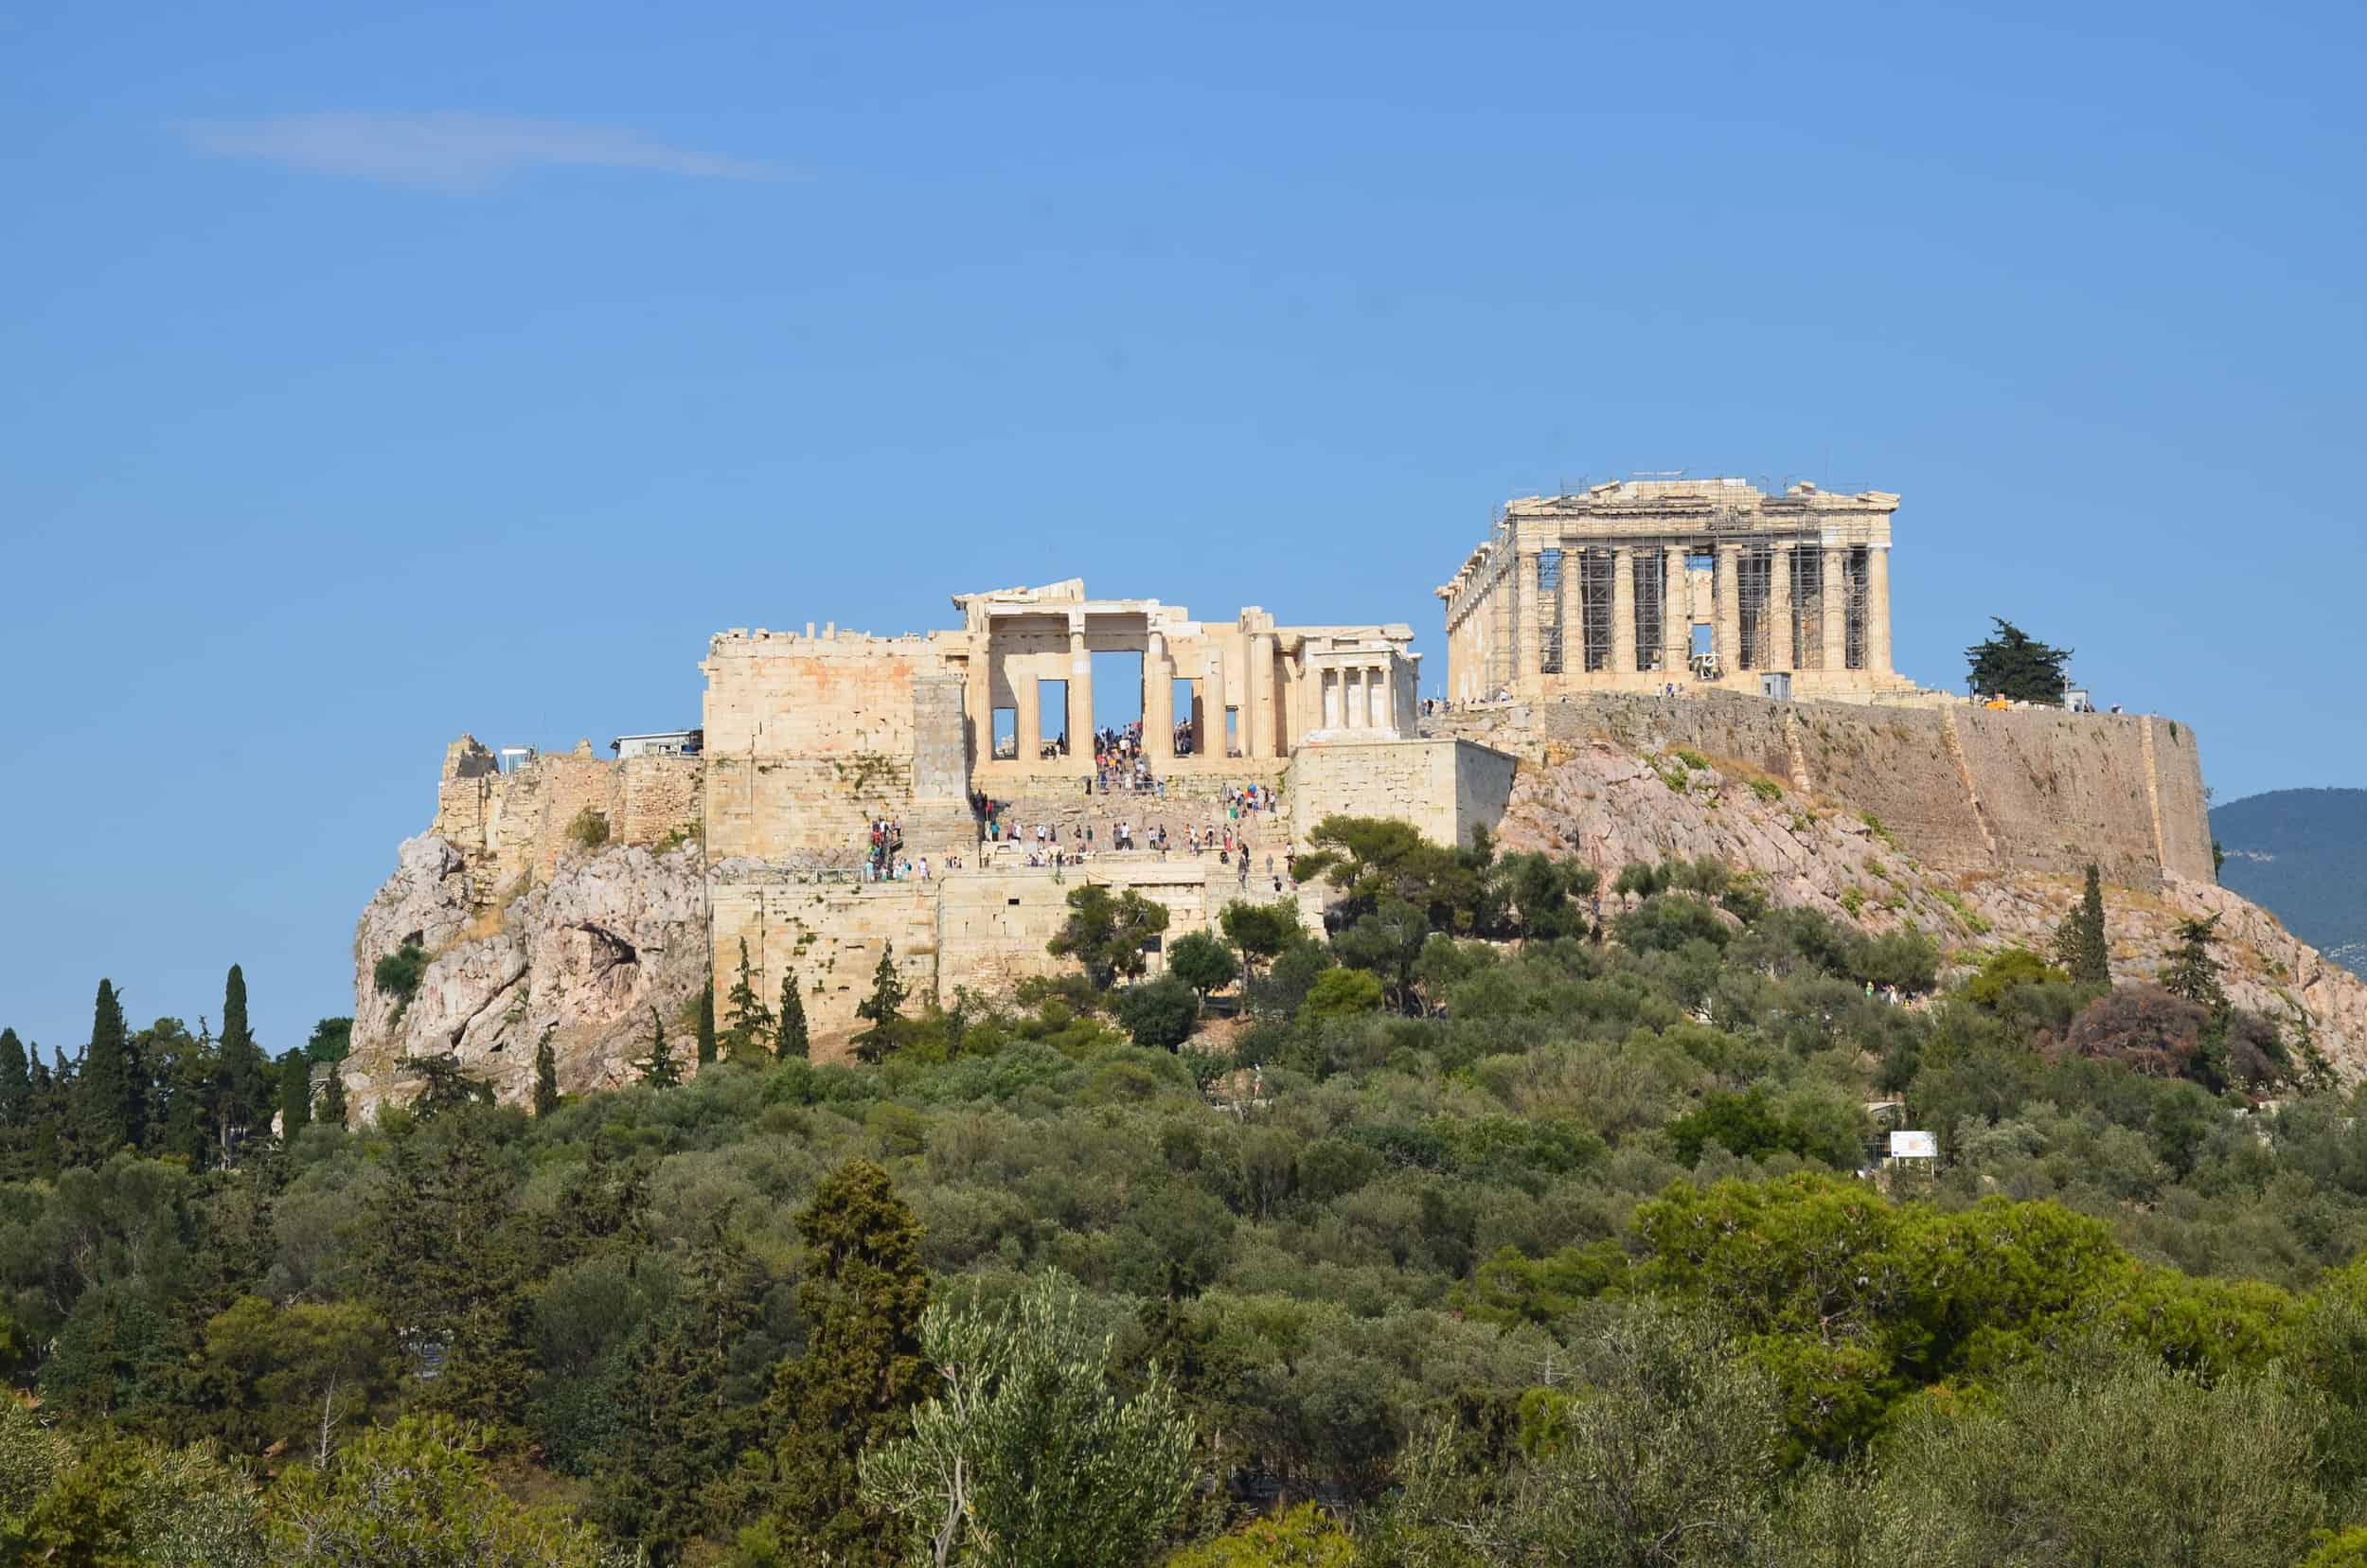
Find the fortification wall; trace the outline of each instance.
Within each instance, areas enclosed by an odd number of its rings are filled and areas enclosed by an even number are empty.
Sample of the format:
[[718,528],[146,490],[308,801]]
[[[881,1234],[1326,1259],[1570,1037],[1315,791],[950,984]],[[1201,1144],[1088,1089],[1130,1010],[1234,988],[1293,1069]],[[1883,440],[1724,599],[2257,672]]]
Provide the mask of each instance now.
[[1468,844],[1473,826],[1497,827],[1509,797],[1517,757],[1505,752],[1453,737],[1415,740],[1311,744],[1301,747],[1294,758],[1287,796],[1299,847],[1306,848],[1306,836],[1328,815],[1394,817],[1411,823],[1434,843]]
[[1467,737],[1542,763],[1558,744],[1604,739],[1646,754],[1685,748],[1770,775],[1878,819],[1914,857],[1934,867],[1962,871],[2020,870],[2076,875],[2092,860],[2118,885],[2154,886],[2165,871],[2205,882],[2213,874],[2198,744],[2191,729],[2155,717],[2073,714],[2045,709],[1989,710],[1967,704],[1883,706],[1815,703],[1787,704],[1722,693],[1674,699],[1644,694],[1615,694],[1468,709],[1431,722],[1432,733]]
[[586,743],[575,753],[541,755],[509,775],[497,772],[492,752],[467,736],[449,748],[438,788],[436,815],[429,830],[455,847],[465,859],[476,905],[486,908],[516,889],[524,878],[547,884],[562,854],[575,847],[569,829],[580,812],[590,809],[607,819],[610,844],[653,846],[698,835],[701,824],[702,761],[697,757],[644,756],[620,761],[598,758]]

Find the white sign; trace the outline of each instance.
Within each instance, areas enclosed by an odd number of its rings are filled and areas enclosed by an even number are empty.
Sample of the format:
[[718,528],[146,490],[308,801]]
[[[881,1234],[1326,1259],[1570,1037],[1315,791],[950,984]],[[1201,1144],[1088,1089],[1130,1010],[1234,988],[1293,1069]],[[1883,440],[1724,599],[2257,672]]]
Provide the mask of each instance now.
[[1922,1131],[1895,1131],[1889,1133],[1889,1153],[1892,1158],[1913,1158],[1935,1159],[1937,1152],[1935,1132]]

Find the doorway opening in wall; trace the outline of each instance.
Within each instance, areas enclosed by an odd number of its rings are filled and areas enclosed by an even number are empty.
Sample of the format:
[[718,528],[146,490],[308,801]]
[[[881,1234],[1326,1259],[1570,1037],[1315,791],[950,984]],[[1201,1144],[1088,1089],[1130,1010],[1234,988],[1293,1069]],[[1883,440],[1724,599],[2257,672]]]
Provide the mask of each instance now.
[[1017,708],[1005,707],[992,709],[990,722],[991,757],[995,759],[1016,759],[1018,751],[1017,720]]
[[1144,654],[1139,651],[1095,651],[1091,656],[1095,732],[1126,733],[1142,722],[1146,717]]
[[1194,755],[1198,749],[1197,716],[1201,684],[1197,679],[1177,678],[1172,683],[1173,708],[1169,717],[1173,727],[1174,754],[1180,757]]
[[1070,753],[1068,691],[1069,684],[1066,680],[1039,680],[1038,685],[1039,734],[1041,738],[1041,756],[1027,761],[1051,759]]
[[1715,666],[1716,655],[1714,628],[1707,625],[1696,625],[1691,628],[1688,668],[1696,677],[1708,678]]
[[1241,756],[1240,713],[1237,706],[1229,706],[1224,709],[1225,757],[1237,757]]

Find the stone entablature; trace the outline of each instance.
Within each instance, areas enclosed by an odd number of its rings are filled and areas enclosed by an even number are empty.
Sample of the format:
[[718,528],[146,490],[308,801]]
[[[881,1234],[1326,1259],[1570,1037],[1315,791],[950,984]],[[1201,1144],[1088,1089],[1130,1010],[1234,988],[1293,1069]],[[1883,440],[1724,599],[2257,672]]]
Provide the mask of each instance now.
[[1879,491],[1833,496],[1804,481],[1771,496],[1736,478],[1633,480],[1593,487],[1582,494],[1524,498],[1507,504],[1502,523],[1436,593],[1445,607],[1450,700],[1461,703],[1582,691],[1710,686],[1757,693],[1768,675],[1786,676],[1794,695],[1862,700],[1915,689],[1892,666],[1889,555],[1897,494]]

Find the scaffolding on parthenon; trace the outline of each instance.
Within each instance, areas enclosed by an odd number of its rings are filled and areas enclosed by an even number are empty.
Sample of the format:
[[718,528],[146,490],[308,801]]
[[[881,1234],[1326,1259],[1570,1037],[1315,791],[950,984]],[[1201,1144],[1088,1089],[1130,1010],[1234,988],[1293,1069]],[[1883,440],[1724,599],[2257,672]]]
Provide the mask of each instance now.
[[1845,590],[1844,616],[1845,669],[1862,669],[1866,666],[1866,640],[1870,590],[1870,550],[1860,545],[1850,548],[1846,553],[1844,568]]
[[1744,670],[1765,670],[1773,664],[1772,600],[1773,551],[1763,543],[1742,547],[1736,558],[1737,627],[1739,635],[1738,665]]
[[1554,674],[1563,672],[1567,638],[1562,617],[1561,578],[1569,564],[1570,553],[1557,548],[1541,549],[1537,556],[1538,649],[1538,668],[1541,673]]
[[1638,670],[1659,670],[1664,665],[1667,577],[1665,553],[1659,547],[1638,548],[1632,558],[1632,585],[1636,638],[1636,666]]
[[1824,558],[1821,550],[1810,545],[1790,550],[1790,597],[1792,630],[1796,650],[1796,668],[1803,669],[1822,669],[1825,667],[1823,647],[1824,609]]
[[1584,669],[1592,674],[1611,668],[1613,635],[1615,556],[1610,550],[1591,549],[1582,553],[1581,597],[1584,647]]

